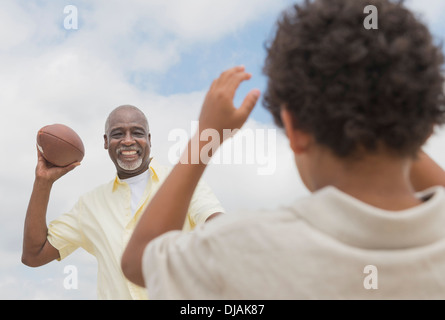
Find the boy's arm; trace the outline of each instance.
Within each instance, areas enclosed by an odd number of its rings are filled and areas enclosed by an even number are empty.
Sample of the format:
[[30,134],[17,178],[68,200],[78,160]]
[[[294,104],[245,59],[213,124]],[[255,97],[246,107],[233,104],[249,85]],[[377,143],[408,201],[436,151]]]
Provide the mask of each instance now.
[[236,109],[233,104],[235,92],[241,82],[250,79],[251,75],[245,72],[243,67],[235,67],[221,74],[219,78],[212,83],[204,102],[199,119],[200,125],[200,131],[190,141],[179,163],[175,166],[154,197],[141,217],[123,254],[121,264],[124,275],[131,281],[141,286],[145,286],[142,269],[142,258],[144,250],[149,242],[164,233],[173,230],[181,230],[192,196],[210,158],[203,160],[201,152],[208,141],[201,142],[199,138],[201,132],[207,129],[217,130],[221,139],[220,141],[212,141],[215,145],[214,151],[222,143],[223,129],[232,129],[239,128],[243,125],[259,97],[259,93],[256,89],[248,93],[240,108]]
[[415,191],[421,191],[426,189],[430,187],[438,185],[445,186],[445,172],[433,159],[428,156],[425,152],[421,151],[416,161],[413,162],[410,173],[410,179]]

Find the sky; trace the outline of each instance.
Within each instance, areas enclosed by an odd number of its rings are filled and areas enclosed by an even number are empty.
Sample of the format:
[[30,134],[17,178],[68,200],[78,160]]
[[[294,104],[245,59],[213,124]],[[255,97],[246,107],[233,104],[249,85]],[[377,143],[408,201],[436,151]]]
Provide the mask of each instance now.
[[[145,112],[149,120],[152,139],[152,155],[164,165],[173,165],[183,141],[179,137],[193,135],[204,96],[213,79],[226,69],[236,65],[244,65],[253,78],[242,84],[234,100],[238,106],[247,92],[255,87],[264,92],[267,83],[262,71],[265,54],[264,44],[273,34],[274,24],[279,14],[294,2],[289,0],[181,0],[129,0],[125,1],[105,0],[84,1],[40,0],[2,0],[0,14],[0,124],[6,136],[6,151],[0,159],[0,238],[0,299],[95,299],[97,265],[94,258],[80,249],[61,262],[54,262],[39,268],[26,267],[20,263],[25,213],[33,185],[36,156],[35,138],[38,130],[47,124],[62,123],[74,129],[83,140],[86,152],[82,165],[56,182],[52,190],[47,216],[48,221],[71,209],[80,195],[114,178],[115,169],[103,147],[103,134],[105,119],[111,110],[122,104],[133,104]],[[240,212],[246,209],[269,209],[290,203],[308,194],[300,180],[287,142],[282,131],[276,129],[269,114],[258,103],[241,134],[222,147],[220,159],[208,167],[204,177],[228,212]],[[438,41],[445,41],[445,0],[410,0],[407,4],[428,25]],[[439,129],[424,148],[438,163],[445,167],[445,133]],[[72,12],[63,12],[68,4],[77,8],[78,29],[66,29],[65,21]],[[68,289],[63,285],[74,265],[77,271],[78,287]],[[240,163],[234,158],[234,154],[241,154]],[[253,160],[249,156],[252,152],[256,155]]]

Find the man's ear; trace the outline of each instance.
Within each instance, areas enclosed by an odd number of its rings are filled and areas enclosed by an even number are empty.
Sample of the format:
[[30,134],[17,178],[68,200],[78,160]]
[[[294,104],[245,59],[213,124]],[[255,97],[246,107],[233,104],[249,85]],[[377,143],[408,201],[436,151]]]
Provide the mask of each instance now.
[[108,147],[108,138],[106,134],[104,134],[103,138],[104,136],[104,149],[106,149],[107,151]]
[[294,116],[291,111],[282,106],[280,114],[283,122],[286,134],[289,140],[290,146],[294,153],[298,155],[307,151],[312,139],[310,135],[306,133],[295,127],[296,120]]

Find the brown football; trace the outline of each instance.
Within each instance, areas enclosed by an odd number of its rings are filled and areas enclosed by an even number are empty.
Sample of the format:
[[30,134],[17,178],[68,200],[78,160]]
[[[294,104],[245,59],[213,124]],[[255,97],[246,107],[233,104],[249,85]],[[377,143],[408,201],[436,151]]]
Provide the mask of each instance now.
[[37,138],[37,147],[45,159],[52,164],[56,166],[63,167],[73,163],[82,161],[85,153],[83,142],[79,136],[74,130],[67,126],[62,124],[54,124],[45,126],[38,131]]

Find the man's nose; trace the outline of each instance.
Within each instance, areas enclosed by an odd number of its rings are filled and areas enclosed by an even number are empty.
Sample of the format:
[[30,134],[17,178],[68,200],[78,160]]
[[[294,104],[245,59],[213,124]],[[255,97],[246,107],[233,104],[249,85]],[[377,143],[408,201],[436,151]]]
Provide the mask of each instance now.
[[121,143],[127,146],[129,146],[135,143],[135,142],[131,134],[132,133],[126,133]]

